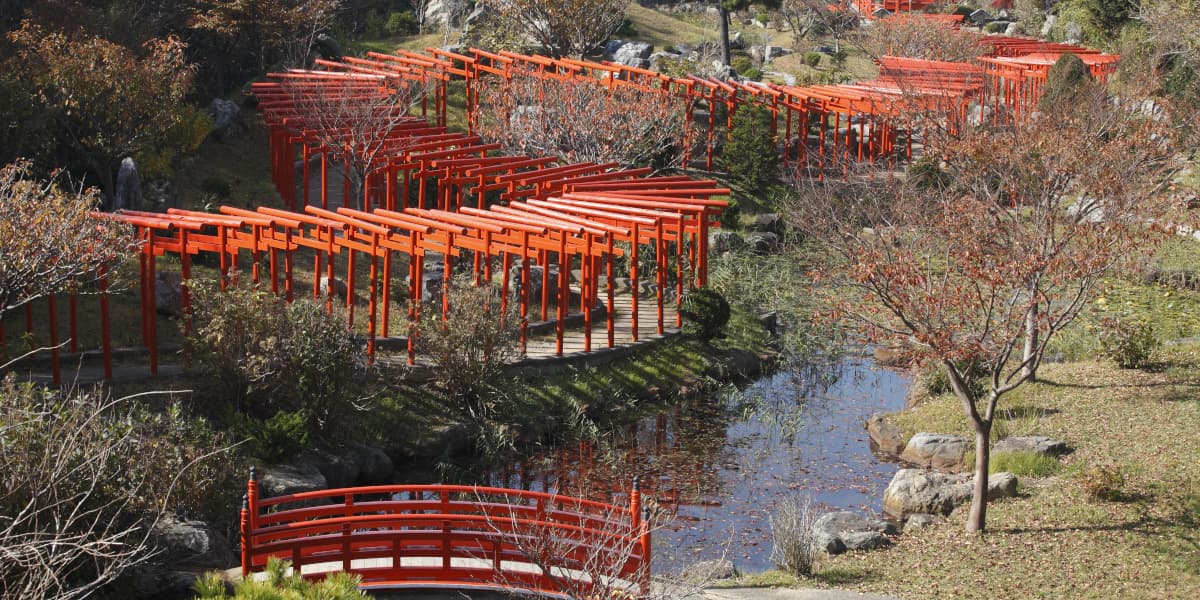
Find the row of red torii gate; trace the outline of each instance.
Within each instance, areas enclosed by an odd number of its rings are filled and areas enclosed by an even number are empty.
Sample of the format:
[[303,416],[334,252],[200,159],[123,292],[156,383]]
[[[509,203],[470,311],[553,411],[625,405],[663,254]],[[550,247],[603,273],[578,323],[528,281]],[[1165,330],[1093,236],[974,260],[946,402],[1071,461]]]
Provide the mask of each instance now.
[[[1079,55],[1099,80],[1110,76],[1118,57],[1074,46],[1001,36],[980,36],[989,53],[974,64],[883,57],[878,79],[851,85],[790,86],[667,75],[622,65],[473,50],[466,55],[437,49],[317,62],[320,69],[273,73],[252,88],[269,131],[272,178],[286,208],[220,206],[215,214],[174,209],[164,213],[126,212],[108,216],[134,225],[139,237],[141,327],[152,375],[159,363],[155,314],[155,256],[176,255],[183,277],[182,302],[186,313],[192,257],[214,254],[223,289],[244,266],[255,285],[266,279],[274,292],[294,298],[293,270],[300,255],[313,262],[311,295],[332,305],[338,256],[345,272],[347,317],[353,327],[360,265],[365,264],[367,354],[374,359],[378,338],[395,334],[391,295],[395,265],[407,264],[407,322],[417,318],[428,269],[441,270],[442,314],[450,313],[446,284],[454,275],[456,261],[476,282],[493,281],[499,268],[502,303],[518,302],[523,350],[531,318],[553,322],[555,354],[562,354],[566,320],[575,306],[582,317],[585,353],[593,350],[594,317],[599,316],[606,330],[596,346],[613,347],[615,338],[614,270],[619,259],[628,264],[632,306],[631,338],[637,341],[639,279],[652,282],[658,334],[667,326],[666,303],[679,304],[686,290],[707,284],[708,230],[717,227],[730,190],[709,179],[653,174],[650,168],[624,168],[614,163],[569,163],[558,157],[507,155],[472,131],[478,120],[478,87],[485,78],[529,75],[552,80],[581,80],[608,87],[625,86],[678,98],[686,115],[681,127],[682,160],[711,170],[720,131],[715,108],[724,106],[729,129],[737,107],[751,102],[768,107],[775,117],[770,135],[802,143],[782,143],[783,162],[801,175],[824,176],[826,161],[873,163],[911,156],[914,132],[905,129],[904,116],[914,109],[937,110],[950,124],[965,122],[970,105],[993,107],[994,122],[1019,121],[1036,106],[1050,66],[1064,52]],[[465,81],[466,131],[451,131],[446,121],[450,83]],[[106,380],[113,374],[107,294],[101,294],[101,349]],[[358,164],[361,180],[352,193],[349,176],[340,195],[331,194],[330,166],[348,169]],[[416,106],[379,101],[414,83],[427,91]],[[79,348],[73,296],[70,305],[70,349]],[[57,312],[51,299],[51,346],[57,346]],[[52,359],[54,382],[61,381],[57,348]],[[413,336],[407,335],[408,362],[416,358]],[[340,110],[355,114],[353,123],[335,118]],[[708,118],[695,118],[702,107]]]

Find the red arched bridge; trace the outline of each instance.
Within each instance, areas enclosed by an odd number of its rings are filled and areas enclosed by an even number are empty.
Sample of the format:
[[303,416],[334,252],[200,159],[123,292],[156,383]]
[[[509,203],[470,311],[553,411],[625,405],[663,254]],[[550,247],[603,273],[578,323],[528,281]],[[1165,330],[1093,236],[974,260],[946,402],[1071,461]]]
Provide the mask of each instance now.
[[269,558],[288,559],[296,573],[313,580],[341,570],[361,576],[365,589],[418,588],[483,589],[568,597],[609,597],[615,594],[643,597],[649,592],[651,556],[650,529],[644,516],[636,480],[624,506],[553,494],[502,488],[450,485],[391,485],[324,490],[260,499],[253,471],[241,513],[241,570],[244,577],[263,570]]

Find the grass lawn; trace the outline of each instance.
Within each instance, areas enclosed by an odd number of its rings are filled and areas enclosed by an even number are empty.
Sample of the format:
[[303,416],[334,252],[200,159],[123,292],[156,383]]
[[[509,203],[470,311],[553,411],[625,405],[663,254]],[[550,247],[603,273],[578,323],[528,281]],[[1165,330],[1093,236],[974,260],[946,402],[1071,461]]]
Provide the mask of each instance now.
[[[1117,369],[1113,364],[1090,361],[1043,366],[1041,382],[1025,386],[1001,402],[1000,426],[1014,433],[1039,434],[1063,439],[1076,449],[1057,476],[1022,480],[1020,497],[991,503],[988,515],[989,533],[977,537],[964,533],[965,508],[955,512],[947,523],[900,537],[891,549],[829,558],[820,563],[816,576],[797,585],[835,586],[912,598],[1192,598],[1200,594],[1200,345],[1175,346],[1160,352],[1154,372]],[[929,399],[914,410],[893,416],[904,432],[931,431],[969,434],[969,427],[956,398],[946,396]],[[1113,466],[1126,477],[1118,502],[1093,500],[1086,494],[1080,480],[1087,466]],[[788,577],[775,573],[756,576],[747,582],[790,585]]]

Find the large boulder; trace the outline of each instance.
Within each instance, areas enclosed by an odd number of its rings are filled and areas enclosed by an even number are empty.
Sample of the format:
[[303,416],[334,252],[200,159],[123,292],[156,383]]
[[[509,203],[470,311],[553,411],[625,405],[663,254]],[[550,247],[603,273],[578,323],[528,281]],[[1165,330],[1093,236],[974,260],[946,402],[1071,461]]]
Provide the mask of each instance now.
[[277,465],[265,468],[259,484],[260,493],[261,497],[266,498],[310,491],[323,490],[329,487],[326,479],[316,464],[309,462],[296,463],[298,464]]
[[961,471],[963,459],[968,447],[968,440],[959,436],[944,434],[921,432],[910,438],[900,457],[904,461],[920,467],[931,468],[939,471],[952,472]]
[[780,243],[780,238],[776,233],[761,231],[754,231],[746,236],[745,241],[754,253],[759,254],[768,254],[774,252],[778,247]]
[[238,136],[248,129],[241,119],[241,110],[238,104],[234,101],[222,98],[215,98],[208,104],[208,113],[213,123],[211,134],[217,141],[228,141]]
[[237,564],[231,545],[219,531],[203,521],[184,521],[172,515],[167,515],[154,527],[154,537],[157,547],[162,553],[160,559],[166,564],[176,568],[215,569],[226,569]]
[[385,484],[391,482],[394,469],[393,463],[389,456],[380,448],[369,446],[360,446],[354,449],[358,456],[361,467],[359,477],[359,481],[364,484],[370,485]]
[[777,213],[762,213],[754,216],[753,231],[768,232],[781,236],[785,233],[786,227],[786,221]]
[[133,158],[127,157],[121,161],[116,179],[114,195],[112,201],[112,210],[126,209],[135,210],[141,209],[143,202],[142,186],[137,167]]
[[854,550],[868,550],[890,545],[891,541],[887,536],[899,534],[899,528],[894,522],[866,517],[849,511],[839,511],[822,515],[813,525],[813,534],[812,543],[816,548],[829,554],[837,554]]
[[882,414],[877,414],[872,415],[867,421],[865,427],[869,435],[872,451],[893,457],[899,456],[905,448],[906,444],[901,431],[898,426],[891,422]]
[[720,230],[709,233],[709,248],[711,252],[718,254],[737,250],[745,247],[746,243],[742,236],[736,232]]
[[651,65],[649,60],[654,47],[649,43],[618,40],[611,40],[605,45],[604,59],[622,65],[640,68],[647,68]]
[[155,304],[156,312],[165,316],[178,317],[182,315],[182,279],[179,272],[160,271],[155,273]]
[[[973,478],[965,475],[946,474],[915,469],[900,469],[885,490],[883,500],[884,511],[888,516],[905,521],[909,516],[917,514],[947,515],[957,507],[970,501],[973,491]],[[1017,489],[1017,479],[1012,473],[997,473],[989,476],[988,487],[989,500],[1015,496]]]
[[1055,439],[1043,436],[1013,436],[1001,440],[995,443],[991,452],[993,456],[997,454],[1015,452],[1031,452],[1051,456],[1057,456],[1069,454],[1072,450],[1065,441]]

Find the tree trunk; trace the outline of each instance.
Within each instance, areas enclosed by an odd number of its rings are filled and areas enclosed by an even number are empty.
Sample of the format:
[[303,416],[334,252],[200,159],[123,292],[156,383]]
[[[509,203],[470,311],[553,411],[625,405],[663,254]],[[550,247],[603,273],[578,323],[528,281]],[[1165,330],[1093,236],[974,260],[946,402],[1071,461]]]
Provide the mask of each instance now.
[[966,526],[967,532],[984,532],[986,527],[986,518],[988,495],[988,472],[990,457],[990,430],[992,425],[991,421],[975,422],[976,442],[975,479],[971,506]]
[[720,36],[722,59],[724,65],[729,66],[731,63],[729,28],[730,15],[728,10],[722,4],[719,8]]
[[1035,302],[1030,308],[1026,315],[1024,347],[1023,348],[1023,361],[1025,365],[1023,368],[1023,376],[1027,377],[1029,381],[1036,381],[1036,376],[1037,366],[1033,358],[1039,343],[1038,318],[1038,306]]

